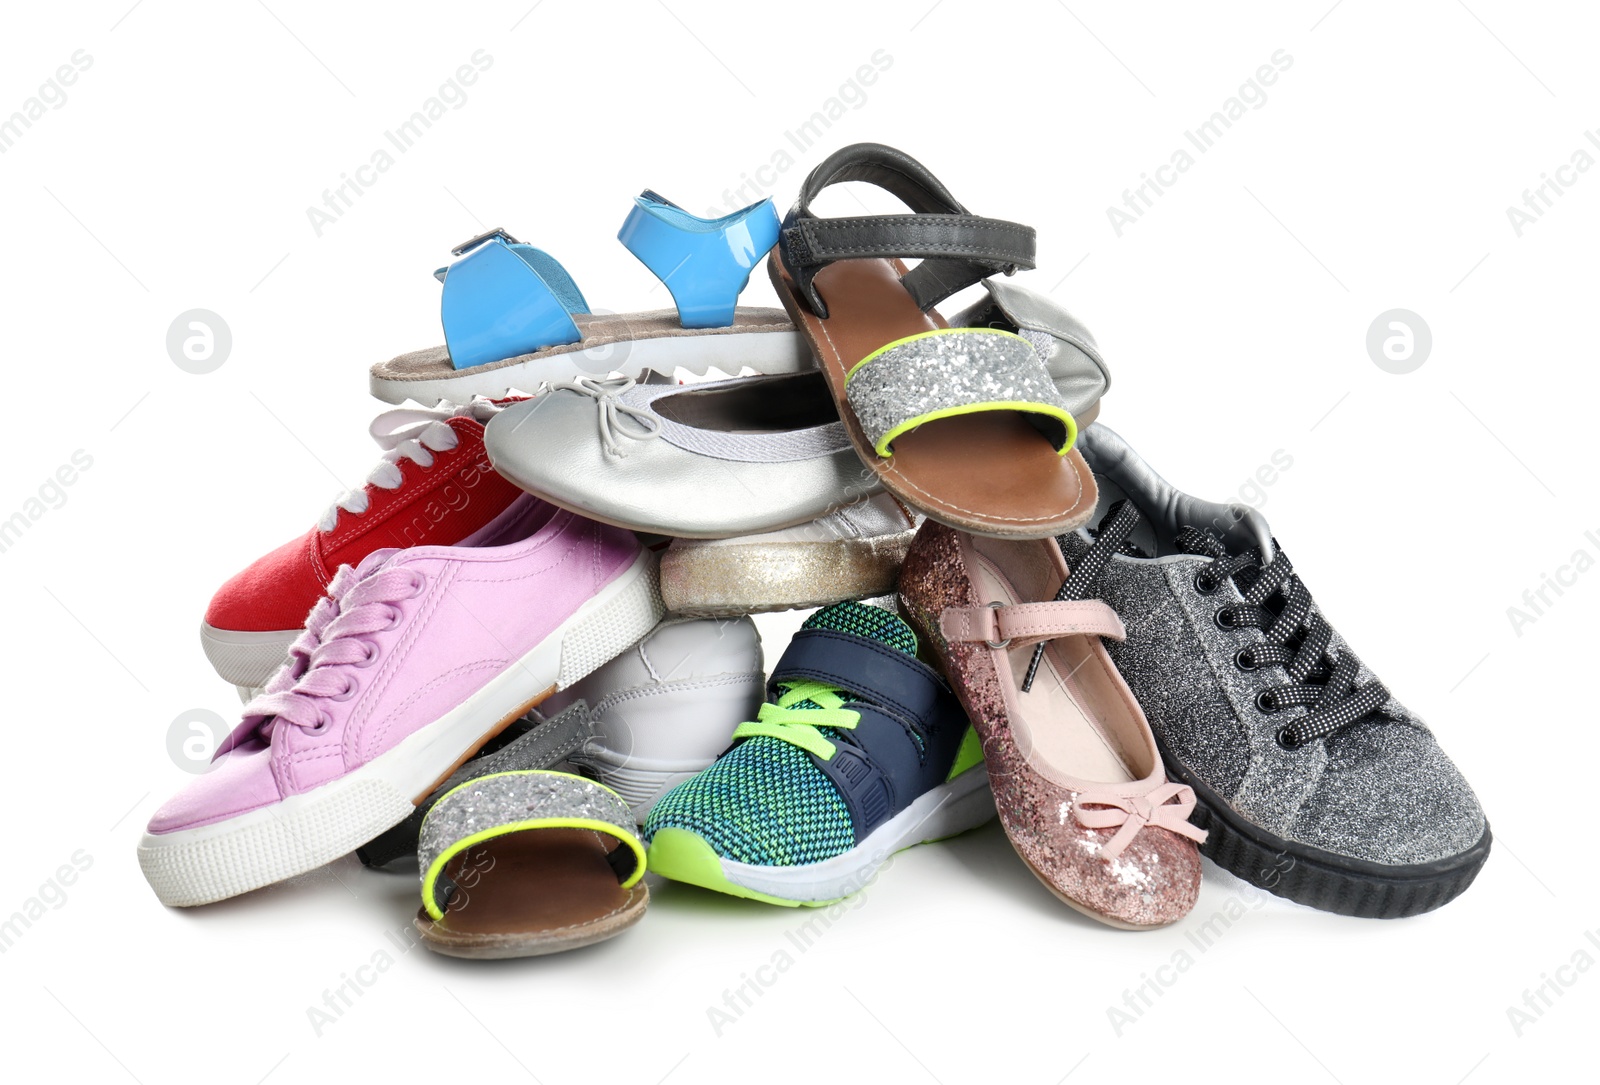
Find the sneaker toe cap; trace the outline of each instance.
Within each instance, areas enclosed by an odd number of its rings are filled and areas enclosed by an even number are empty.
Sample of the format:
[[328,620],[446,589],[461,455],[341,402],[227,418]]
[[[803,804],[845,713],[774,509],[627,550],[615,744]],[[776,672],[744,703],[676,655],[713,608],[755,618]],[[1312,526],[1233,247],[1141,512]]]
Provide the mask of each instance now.
[[1487,820],[1471,787],[1428,730],[1407,721],[1358,726],[1334,737],[1329,743],[1329,763],[1315,791],[1302,808],[1290,835],[1296,840],[1335,854],[1386,865],[1408,865],[1443,861],[1468,850],[1483,837]]
[[158,835],[211,825],[279,801],[280,792],[271,770],[271,748],[261,745],[250,749],[233,751],[161,806],[151,818],[147,829],[150,834]]
[[215,629],[234,631],[269,631],[297,629],[303,625],[309,612],[325,590],[312,569],[309,553],[310,535],[280,546],[225,582],[212,599],[205,615],[205,623]]

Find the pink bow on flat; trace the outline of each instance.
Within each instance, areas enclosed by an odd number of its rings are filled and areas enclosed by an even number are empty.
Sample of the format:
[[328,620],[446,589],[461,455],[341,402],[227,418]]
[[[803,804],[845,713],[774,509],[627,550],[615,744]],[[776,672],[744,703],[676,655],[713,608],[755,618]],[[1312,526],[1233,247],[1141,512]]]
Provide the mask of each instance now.
[[1146,825],[1154,825],[1198,842],[1205,842],[1208,834],[1188,821],[1196,805],[1195,793],[1189,786],[1169,782],[1142,796],[1126,796],[1097,792],[1081,792],[1073,799],[1073,812],[1077,821],[1086,828],[1120,828],[1100,850],[1100,856],[1108,861],[1116,859]]

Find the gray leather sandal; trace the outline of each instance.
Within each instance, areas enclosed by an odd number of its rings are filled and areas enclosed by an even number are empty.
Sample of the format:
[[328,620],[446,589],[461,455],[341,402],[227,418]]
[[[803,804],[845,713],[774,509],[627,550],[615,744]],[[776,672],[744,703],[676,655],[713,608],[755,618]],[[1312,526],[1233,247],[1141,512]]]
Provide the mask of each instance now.
[[[1012,538],[1042,538],[1074,529],[1090,518],[1096,501],[1094,478],[1073,446],[1079,425],[1030,339],[1001,328],[952,328],[932,307],[956,291],[993,275],[1033,267],[1034,232],[1029,226],[971,215],[925,167],[902,152],[877,144],[856,144],[836,152],[809,174],[780,234],[779,250],[769,258],[769,274],[791,317],[810,342],[853,447],[884,488],[936,521],[973,533]],[[914,214],[824,219],[811,214],[811,203],[824,189],[843,181],[867,181],[900,198]],[[922,260],[910,271],[902,259]]]

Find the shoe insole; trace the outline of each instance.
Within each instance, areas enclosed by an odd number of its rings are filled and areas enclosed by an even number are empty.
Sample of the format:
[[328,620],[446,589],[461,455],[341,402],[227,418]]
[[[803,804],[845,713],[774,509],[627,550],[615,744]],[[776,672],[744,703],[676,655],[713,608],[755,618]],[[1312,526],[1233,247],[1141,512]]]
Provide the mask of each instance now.
[[696,388],[689,386],[651,401],[651,409],[664,418],[693,428],[735,433],[784,433],[839,423],[839,415],[828,387],[820,373],[810,371],[801,373],[760,377],[725,385]]
[[[1030,690],[1020,689],[1036,647],[1031,645],[1009,649],[1010,676],[1001,671],[1001,681],[1012,680],[1020,718],[1011,720],[1018,745],[1030,763],[1053,774],[1096,783],[1126,783],[1145,777],[1151,766],[1135,772],[1138,756],[1119,739],[1132,730],[1135,721],[1115,718],[1117,713],[1126,711],[1116,675],[1107,675],[1103,654],[1088,636],[1077,635],[1049,641]],[[1022,594],[990,559],[979,553],[969,568],[984,599],[1008,604],[1052,597],[1055,592]]]
[[589,829],[532,829],[491,839],[452,858],[444,873],[459,887],[446,907],[443,919],[432,922],[438,934],[452,942],[522,935],[538,940],[556,940],[619,916],[629,907],[633,893],[622,887],[606,856],[617,842]]
[[[862,458],[897,496],[949,523],[992,534],[1033,537],[1074,527],[1092,511],[1093,479],[1076,450],[1062,458],[1021,412],[1005,410],[953,416],[929,422],[894,439],[891,458],[878,456],[850,410],[840,412]],[[775,285],[797,323],[811,337],[820,366],[837,396],[843,399],[846,373],[868,354],[898,339],[948,326],[937,312],[923,313],[899,280],[905,265],[882,258],[837,261],[818,272],[813,282],[830,311],[826,321],[810,311],[774,254],[770,266]]]

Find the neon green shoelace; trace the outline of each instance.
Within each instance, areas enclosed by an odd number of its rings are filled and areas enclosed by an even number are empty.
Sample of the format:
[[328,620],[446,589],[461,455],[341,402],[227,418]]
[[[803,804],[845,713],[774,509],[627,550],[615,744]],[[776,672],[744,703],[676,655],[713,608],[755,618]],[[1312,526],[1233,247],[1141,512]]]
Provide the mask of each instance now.
[[[827,727],[849,730],[856,727],[860,718],[859,713],[842,707],[845,702],[838,688],[819,681],[802,680],[785,687],[777,703],[762,703],[756,721],[741,723],[732,736],[736,739],[765,736],[793,744],[825,760],[831,759],[837,747],[818,728]],[[803,701],[816,707],[799,707]]]

